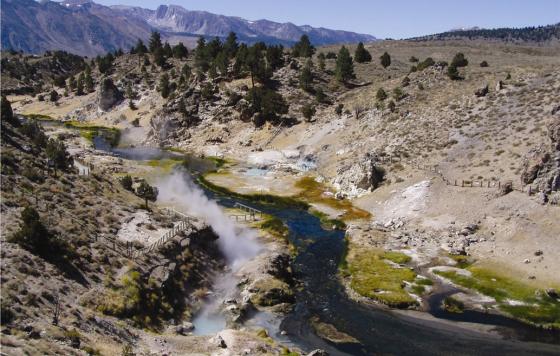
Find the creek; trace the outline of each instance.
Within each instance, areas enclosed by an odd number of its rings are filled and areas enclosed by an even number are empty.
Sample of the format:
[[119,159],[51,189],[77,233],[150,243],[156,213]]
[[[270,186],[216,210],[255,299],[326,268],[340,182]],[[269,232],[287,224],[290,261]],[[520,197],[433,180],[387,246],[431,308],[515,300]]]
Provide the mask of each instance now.
[[[318,218],[299,208],[282,207],[245,201],[240,202],[281,219],[289,228],[289,240],[297,249],[292,267],[300,288],[296,288],[296,302],[292,311],[283,317],[278,329],[269,331],[272,336],[308,351],[318,348],[326,349],[331,355],[362,355],[383,354],[416,355],[450,354],[457,355],[496,355],[505,354],[528,355],[560,355],[560,338],[558,332],[549,332],[529,327],[505,317],[475,312],[468,312],[459,316],[444,312],[438,306],[450,290],[432,296],[429,301],[432,315],[439,318],[493,325],[502,337],[451,324],[392,312],[386,309],[363,305],[352,300],[347,296],[338,276],[338,266],[345,253],[344,231],[323,229]],[[333,325],[337,329],[357,339],[360,343],[335,344],[325,341],[316,335],[309,321],[311,317],[317,317],[323,322]],[[151,160],[167,157],[170,153],[156,149],[108,149],[112,153],[128,159],[145,159],[147,151]],[[239,200],[224,194],[219,194],[197,186],[193,187],[208,200],[222,207],[231,208]],[[195,322],[208,327],[205,332],[214,332],[224,325],[222,319],[210,310],[201,324],[195,318]],[[192,159],[194,171],[204,171],[210,167],[204,160]],[[187,205],[193,203],[190,196],[182,196],[178,192],[175,198]],[[107,149],[107,145],[99,144],[96,148]],[[282,337],[279,330],[286,330],[288,334]],[[277,328],[277,323],[267,322]],[[256,318],[263,317],[260,313]]]

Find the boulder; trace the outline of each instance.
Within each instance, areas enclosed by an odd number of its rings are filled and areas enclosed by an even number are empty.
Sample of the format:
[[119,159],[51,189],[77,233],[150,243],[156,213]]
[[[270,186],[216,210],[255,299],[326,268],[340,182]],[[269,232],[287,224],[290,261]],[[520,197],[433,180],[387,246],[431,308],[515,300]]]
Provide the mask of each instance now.
[[185,322],[175,327],[175,331],[177,334],[184,335],[188,333],[193,331],[195,327],[193,326],[195,325],[190,322]]
[[306,355],[309,356],[329,356],[328,352],[325,351],[321,349],[318,349],[314,350]]
[[210,339],[210,343],[220,348],[227,348],[227,345],[224,340],[220,335],[218,335]]
[[124,98],[123,94],[119,90],[114,84],[111,78],[105,78],[100,85],[98,92],[98,106],[101,110],[106,111],[110,110],[114,106],[122,101]]
[[337,191],[350,198],[375,189],[380,185],[384,178],[385,173],[384,169],[380,167],[376,156],[367,153],[364,157],[351,165],[345,165],[338,168],[337,175],[332,181],[333,186],[337,189]]
[[489,90],[489,86],[487,84],[486,86],[475,91],[475,95],[478,97],[484,97],[488,94]]
[[499,80],[496,85],[496,91],[499,91],[503,89],[504,87],[504,85],[502,81],[500,80]]

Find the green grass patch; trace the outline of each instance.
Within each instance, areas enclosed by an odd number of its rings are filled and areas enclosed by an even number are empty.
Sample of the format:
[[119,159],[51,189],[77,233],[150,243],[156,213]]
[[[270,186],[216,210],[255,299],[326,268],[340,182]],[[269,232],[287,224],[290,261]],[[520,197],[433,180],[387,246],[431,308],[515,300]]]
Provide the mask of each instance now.
[[450,296],[448,296],[443,300],[442,305],[445,310],[452,313],[462,313],[464,310],[464,303]]
[[260,223],[260,228],[265,230],[276,236],[285,238],[289,233],[288,227],[284,224],[282,220],[278,218],[273,216],[267,215],[264,221]]
[[25,115],[22,115],[29,119],[40,121],[56,121],[56,119],[55,119],[50,116],[42,114],[29,114]]
[[[543,291],[516,280],[506,277],[487,269],[476,266],[471,266],[466,269],[471,272],[473,276],[466,276],[459,274],[454,271],[435,271],[435,273],[449,279],[455,283],[460,285],[466,288],[475,290],[485,295],[495,298],[498,304],[499,309],[518,319],[534,325],[549,328],[560,328],[560,302],[550,297]],[[524,305],[510,305],[507,300],[523,301]]]
[[455,261],[457,262],[456,267],[464,269],[472,265],[474,262],[472,259],[467,256],[463,255],[457,255],[449,254],[449,257]]
[[406,308],[417,304],[416,300],[404,289],[405,285],[405,281],[410,282],[414,281],[416,274],[411,270],[407,268],[401,268],[395,267],[388,263],[385,257],[385,253],[381,250],[367,249],[360,249],[351,246],[347,259],[347,269],[351,280],[350,284],[351,288],[361,295],[378,301],[392,307],[402,308]]
[[326,189],[323,184],[316,182],[313,177],[308,176],[303,178],[296,182],[295,187],[301,189],[301,192],[295,197],[311,203],[317,203],[324,204],[332,208],[343,211],[342,221],[348,221],[360,219],[366,219],[371,217],[370,213],[364,210],[354,207],[349,200],[338,200],[331,196],[326,196],[324,193]]
[[429,286],[433,285],[433,281],[431,279],[425,278],[418,278],[416,279],[415,279],[414,283],[418,285]]
[[216,185],[207,180],[203,175],[199,175],[197,178],[198,183],[204,187],[212,191],[239,199],[264,204],[268,204],[283,207],[299,208],[306,210],[310,207],[306,202],[290,197],[284,197],[267,194],[258,193],[252,194],[243,194],[232,191],[230,189]]
[[75,121],[68,121],[64,122],[64,126],[70,128],[77,129],[80,133],[80,135],[92,143],[95,137],[100,136],[104,137],[111,146],[115,146],[118,145],[120,138],[120,130],[116,128],[106,127],[104,126],[92,125]]
[[411,261],[411,257],[403,253],[394,251],[388,251],[383,254],[383,258],[391,261],[398,264],[405,264]]
[[176,158],[168,158],[155,160],[151,160],[143,161],[143,165],[144,164],[151,167],[156,168],[162,169],[165,172],[169,172],[177,165],[181,164],[183,160],[181,156]]
[[330,218],[327,214],[315,209],[310,209],[311,214],[319,219],[324,228],[331,229],[345,230],[346,229],[346,225],[342,220]]
[[229,163],[226,159],[214,156],[205,157],[211,161],[215,164],[217,168],[221,168],[222,167],[226,164]]
[[421,285],[417,285],[415,284],[411,286],[411,290],[414,294],[419,295],[420,295],[424,294],[426,290],[425,286]]

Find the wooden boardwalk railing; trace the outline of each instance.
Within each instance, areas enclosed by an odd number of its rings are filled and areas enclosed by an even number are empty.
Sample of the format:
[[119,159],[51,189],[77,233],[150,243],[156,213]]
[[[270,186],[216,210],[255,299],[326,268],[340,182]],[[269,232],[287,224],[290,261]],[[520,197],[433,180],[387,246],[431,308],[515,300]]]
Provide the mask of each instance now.
[[168,231],[156,241],[149,245],[141,249],[134,250],[133,247],[132,242],[127,242],[126,248],[127,252],[127,256],[132,259],[137,258],[153,251],[159,248],[172,239],[177,235],[182,232],[189,230],[195,230],[196,228],[193,223],[196,219],[183,213],[177,211],[171,208],[164,208],[163,210],[169,215],[179,218],[179,222],[175,225]]

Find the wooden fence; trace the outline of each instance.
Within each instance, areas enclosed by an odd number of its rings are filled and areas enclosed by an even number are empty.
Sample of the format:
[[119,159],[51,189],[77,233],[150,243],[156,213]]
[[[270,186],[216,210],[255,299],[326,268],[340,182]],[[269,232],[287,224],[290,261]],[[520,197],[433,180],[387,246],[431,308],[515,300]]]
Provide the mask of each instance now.
[[499,180],[469,179],[451,179],[444,175],[443,171],[439,167],[439,165],[429,165],[421,163],[417,161],[407,161],[404,157],[391,155],[379,156],[372,154],[378,162],[385,163],[403,163],[418,169],[432,173],[440,177],[447,185],[468,188],[483,188],[500,189],[503,187],[507,186],[512,190],[526,193],[530,195],[534,194],[540,191],[538,187],[534,187],[530,185],[514,184],[512,180],[503,181]]

